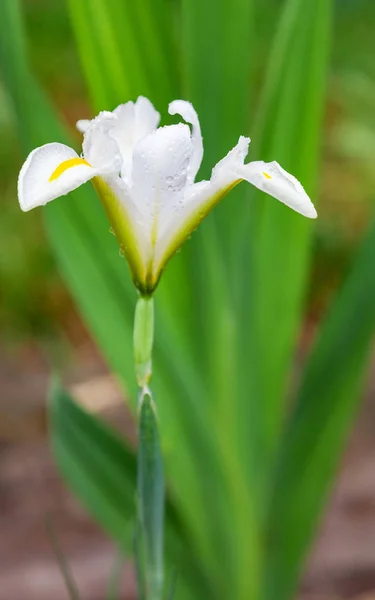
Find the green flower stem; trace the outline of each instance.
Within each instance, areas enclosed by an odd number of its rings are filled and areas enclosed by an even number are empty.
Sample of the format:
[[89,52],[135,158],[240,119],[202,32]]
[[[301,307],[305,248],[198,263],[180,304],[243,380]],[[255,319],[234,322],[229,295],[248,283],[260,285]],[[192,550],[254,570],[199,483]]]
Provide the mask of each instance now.
[[135,314],[133,342],[134,346],[134,356],[136,377],[139,388],[143,388],[148,385],[151,378],[152,370],[152,353],[154,333],[154,309],[153,298],[140,296],[137,302]]
[[144,590],[145,600],[160,600],[163,594],[164,572],[163,546],[164,530],[164,480],[162,456],[159,437],[156,410],[149,388],[144,388],[140,390],[139,401],[138,452],[137,476],[138,524],[138,547],[140,551],[138,555],[138,571],[141,575]]
[[138,409],[138,446],[137,469],[137,499],[138,517],[136,539],[137,556],[136,556],[140,595],[146,600],[160,600],[163,594],[164,572],[163,546],[164,530],[164,481],[162,455],[159,436],[156,409],[151,392],[148,386],[152,372],[152,354],[154,331],[154,307],[152,298],[140,296],[136,304],[134,327],[134,354],[136,377],[139,388]]

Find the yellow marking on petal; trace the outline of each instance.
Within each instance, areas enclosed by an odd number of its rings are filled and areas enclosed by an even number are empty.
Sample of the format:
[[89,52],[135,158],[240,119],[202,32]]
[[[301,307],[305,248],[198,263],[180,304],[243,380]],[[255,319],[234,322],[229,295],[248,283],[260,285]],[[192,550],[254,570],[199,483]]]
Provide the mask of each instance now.
[[268,179],[272,179],[272,176],[268,174],[268,173],[264,171],[264,172],[261,173]]
[[79,165],[85,165],[91,167],[91,166],[85,159],[76,157],[78,158],[72,158],[64,161],[59,165],[57,167],[52,174],[49,179],[49,183],[50,182],[54,180],[57,180],[64,172],[72,167]]

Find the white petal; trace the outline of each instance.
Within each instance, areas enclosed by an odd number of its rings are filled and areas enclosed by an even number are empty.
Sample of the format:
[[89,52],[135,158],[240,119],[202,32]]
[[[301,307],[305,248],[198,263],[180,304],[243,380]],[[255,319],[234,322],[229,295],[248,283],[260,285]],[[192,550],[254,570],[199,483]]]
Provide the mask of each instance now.
[[198,116],[194,108],[190,102],[179,100],[175,100],[169,104],[168,112],[172,115],[179,114],[188,123],[192,125],[192,134],[193,154],[188,171],[188,183],[193,183],[201,165],[203,157],[203,145],[201,131]]
[[249,145],[251,140],[248,137],[240,136],[239,140],[236,146],[221,160],[217,164],[212,170],[211,181],[216,187],[225,186],[243,177],[238,177],[237,172],[238,168],[244,166],[243,164],[248,152]]
[[149,100],[143,96],[139,96],[135,103],[135,119],[134,144],[153,131],[157,128],[160,121],[160,115]]
[[237,145],[214,167],[210,181],[204,181],[188,186],[185,192],[179,211],[169,214],[168,218],[164,220],[159,235],[155,263],[157,265],[164,263],[165,257],[170,255],[197,226],[209,212],[231,188],[236,183],[242,179],[234,173],[243,163],[248,151],[250,139],[241,136]]
[[83,146],[83,153],[88,162],[95,168],[100,169],[101,174],[118,174],[121,168],[122,161],[119,149],[114,139],[108,133],[115,127],[117,120],[116,116],[112,112],[102,111],[96,118],[92,120],[84,135]]
[[18,180],[18,195],[21,208],[25,212],[37,206],[44,205],[48,202],[75,189],[96,175],[99,171],[84,162],[74,150],[63,144],[57,143],[50,143],[36,149],[29,154],[20,172]]
[[242,176],[243,179],[248,181],[261,190],[274,197],[297,212],[309,218],[317,218],[317,213],[309,197],[300,183],[297,179],[286,171],[275,161],[267,163],[260,161],[256,161],[246,165],[242,168],[238,170],[238,174]]
[[122,158],[122,162],[121,177],[130,184],[132,165],[132,157],[135,144],[156,129],[160,119],[160,115],[155,109],[148,99],[140,96],[135,103],[128,102],[119,106],[115,109],[113,114],[117,117],[117,123],[110,133],[111,137],[117,142]]
[[163,222],[159,233],[157,246],[155,250],[154,271],[154,278],[156,279],[162,268],[177,249],[216,204],[238,183],[243,180],[247,180],[257,187],[275,197],[295,210],[308,217],[316,218],[316,211],[301,184],[284,170],[276,163],[253,162],[247,165],[243,164],[247,154],[250,139],[241,136],[237,145],[214,167],[210,181],[203,181],[187,187],[180,210],[171,215]]
[[279,200],[297,212],[309,218],[316,218],[317,214],[315,209],[310,199],[302,186],[297,179],[287,172],[275,161],[268,163],[261,161],[252,162],[245,165],[243,163],[247,153],[250,140],[241,136],[236,147],[230,151],[226,157],[219,162],[213,170],[212,174],[211,181],[215,188],[226,185],[239,180],[245,180],[251,183],[258,188]]
[[150,235],[146,235],[145,228],[142,227],[142,216],[136,203],[128,186],[121,177],[111,175],[107,176],[97,177],[95,181],[95,187],[100,197],[107,214],[108,218],[120,244],[131,266],[132,271],[138,282],[140,282],[145,278],[142,274],[146,267],[152,256],[152,247]]
[[88,119],[81,119],[76,122],[76,126],[77,130],[81,133],[85,133],[90,125],[91,121]]
[[128,102],[121,104],[114,109],[113,114],[118,118],[118,122],[115,129],[122,129],[126,136],[128,135],[131,129],[131,135],[134,125],[134,101],[128,101]]
[[189,126],[182,124],[178,124],[158,129],[140,141],[135,147],[133,157],[132,182],[132,190],[144,219],[145,226],[159,229],[167,218],[179,209],[183,201],[184,191],[186,185],[188,168],[192,154],[192,147]]

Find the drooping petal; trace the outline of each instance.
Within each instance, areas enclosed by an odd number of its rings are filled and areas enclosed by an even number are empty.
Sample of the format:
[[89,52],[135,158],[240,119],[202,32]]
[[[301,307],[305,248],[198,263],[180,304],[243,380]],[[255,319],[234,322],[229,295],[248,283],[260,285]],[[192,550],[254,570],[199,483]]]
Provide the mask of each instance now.
[[254,162],[244,166],[244,160],[247,154],[250,139],[241,136],[238,143],[213,169],[210,181],[203,181],[190,186],[186,189],[183,201],[179,211],[164,221],[159,233],[154,262],[154,279],[157,280],[167,261],[218,202],[236,185],[244,180],[251,182],[252,184],[278,199],[301,214],[311,218],[316,218],[316,212],[314,207],[300,183],[285,171],[276,163]]
[[317,218],[317,213],[309,197],[300,182],[293,176],[286,171],[275,161],[267,163],[260,161],[256,161],[248,164],[238,170],[238,174],[245,180],[250,182],[256,187],[277,199],[297,212],[309,218]]
[[18,180],[18,194],[21,210],[26,211],[44,204],[75,189],[95,176],[99,172],[84,159],[79,157],[73,149],[63,144],[57,143],[50,143],[36,149],[29,154],[20,172]]
[[159,230],[168,219],[178,211],[183,202],[188,170],[192,154],[192,146],[189,127],[184,124],[179,124],[160,128],[153,132],[135,145],[133,156],[132,183],[132,192],[144,218],[144,227],[150,230],[154,244]]
[[275,161],[268,163],[261,161],[255,161],[244,165],[244,160],[247,154],[250,139],[241,136],[238,143],[213,169],[211,178],[211,182],[215,189],[219,189],[243,180],[247,181],[263,191],[279,200],[297,212],[309,218],[316,218],[317,214],[315,209],[309,197],[298,180],[287,172]]
[[179,100],[175,100],[169,104],[168,112],[172,115],[179,114],[188,123],[192,125],[192,135],[193,155],[188,170],[188,182],[189,184],[193,183],[201,165],[203,157],[203,144],[200,126],[198,116],[194,108],[190,102]]
[[155,109],[148,99],[140,96],[135,103],[129,102],[118,106],[113,112],[117,119],[117,123],[110,133],[111,137],[117,142],[122,158],[122,164],[121,175],[125,181],[130,184],[131,176],[133,151],[135,144],[156,129],[160,120],[160,115]]

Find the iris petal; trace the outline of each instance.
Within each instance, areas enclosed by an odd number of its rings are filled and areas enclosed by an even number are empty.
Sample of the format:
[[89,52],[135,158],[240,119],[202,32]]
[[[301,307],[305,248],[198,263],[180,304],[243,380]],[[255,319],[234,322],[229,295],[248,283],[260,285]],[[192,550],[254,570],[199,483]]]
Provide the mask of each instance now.
[[[44,204],[75,189],[95,176],[99,172],[78,156],[74,150],[63,144],[57,143],[50,143],[36,149],[30,153],[21,170],[18,180],[18,194],[20,205],[23,211],[27,211]],[[58,172],[58,176],[53,177]]]

